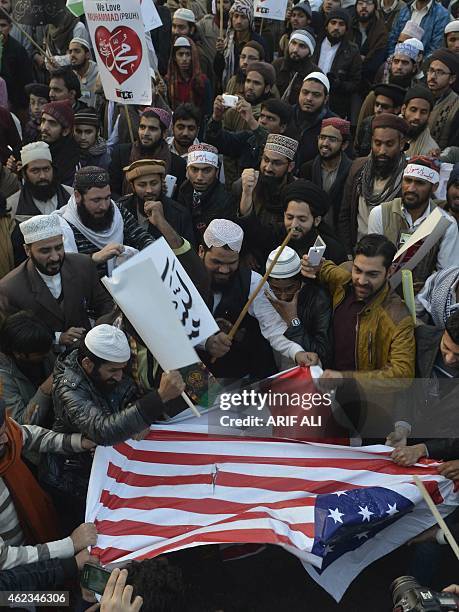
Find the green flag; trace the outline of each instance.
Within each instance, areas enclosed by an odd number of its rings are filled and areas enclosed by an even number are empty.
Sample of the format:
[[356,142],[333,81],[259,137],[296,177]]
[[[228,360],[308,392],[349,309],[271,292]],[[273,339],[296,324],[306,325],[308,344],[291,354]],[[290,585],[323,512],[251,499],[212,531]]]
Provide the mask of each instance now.
[[81,17],[84,13],[83,2],[83,0],[67,0],[66,2],[66,6],[71,13],[77,17]]

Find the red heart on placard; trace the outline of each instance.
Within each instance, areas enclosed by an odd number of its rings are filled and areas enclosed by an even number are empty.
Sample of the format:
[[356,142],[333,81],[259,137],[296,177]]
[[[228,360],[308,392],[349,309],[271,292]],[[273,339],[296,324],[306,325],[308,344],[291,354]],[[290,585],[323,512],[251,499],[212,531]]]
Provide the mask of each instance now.
[[98,54],[104,64],[119,84],[121,84],[135,73],[141,63],[142,57],[142,44],[136,32],[131,28],[124,26],[118,26],[111,32],[104,26],[99,26],[95,32],[95,42]]

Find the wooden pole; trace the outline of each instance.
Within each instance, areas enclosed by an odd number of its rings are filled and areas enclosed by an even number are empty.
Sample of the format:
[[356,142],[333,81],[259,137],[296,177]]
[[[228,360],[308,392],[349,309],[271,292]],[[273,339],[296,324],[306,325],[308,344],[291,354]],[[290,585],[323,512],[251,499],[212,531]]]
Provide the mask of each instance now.
[[446,539],[450,545],[456,556],[459,561],[459,547],[450,530],[445,522],[427,491],[423,483],[418,476],[414,475],[413,479],[415,483],[419,489],[425,501],[437,522],[444,534]]
[[[186,394],[185,392],[182,392],[181,395],[182,398],[185,402],[191,409],[194,414],[198,417],[201,417],[201,414],[197,408]],[[170,371],[166,371],[167,374]]]
[[278,249],[274,258],[263,276],[260,280],[255,290],[248,300],[237,319],[230,331],[228,335],[231,339],[233,339],[242,321],[246,315],[252,303],[262,288],[273,269],[285,247],[288,243],[294,230],[293,226]]
[[223,38],[223,24],[224,26],[223,19],[223,0],[219,0],[220,12],[220,30],[219,37],[222,38]]
[[124,105],[125,114],[128,127],[131,144],[134,144],[135,139],[134,138],[133,128],[131,118],[129,112],[128,105]]
[[1,14],[7,15],[11,21],[21,32],[29,41],[36,49],[41,55],[42,55],[51,63],[52,59],[36,42],[22,27],[17,21],[13,19],[9,13],[2,7],[0,7]]

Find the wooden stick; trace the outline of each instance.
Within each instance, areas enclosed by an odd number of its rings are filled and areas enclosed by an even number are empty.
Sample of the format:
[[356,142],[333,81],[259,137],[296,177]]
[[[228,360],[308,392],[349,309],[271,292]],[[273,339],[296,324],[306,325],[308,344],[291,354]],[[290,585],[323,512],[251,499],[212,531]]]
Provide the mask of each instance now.
[[[201,418],[201,414],[197,408],[193,403],[191,399],[187,396],[185,392],[182,392],[181,395],[182,398],[185,402],[191,409],[195,415],[196,416]],[[170,372],[171,371],[167,370],[166,373]]]
[[222,38],[223,38],[223,0],[219,0],[220,10],[220,32],[219,37]]
[[459,561],[459,547],[455,539],[447,525],[442,517],[439,512],[436,506],[428,493],[423,483],[418,476],[414,475],[413,478],[415,483],[419,489],[422,495],[439,526],[443,532],[447,540],[454,552]]
[[7,15],[11,21],[21,32],[29,41],[36,49],[41,55],[42,55],[51,63],[52,59],[36,42],[22,27],[17,21],[13,19],[11,15],[2,7],[0,7],[1,13]]
[[261,18],[260,27],[259,33],[260,35],[262,34],[264,22],[264,18],[263,17]]
[[126,119],[128,127],[131,144],[134,144],[134,136],[132,123],[131,118],[129,112],[128,105],[124,105],[125,115],[126,113]]
[[228,335],[231,339],[234,337],[242,321],[246,315],[252,303],[260,291],[273,269],[285,247],[288,243],[294,230],[293,226],[278,249],[274,258],[263,276],[260,280],[255,290],[248,300],[237,319],[230,331]]

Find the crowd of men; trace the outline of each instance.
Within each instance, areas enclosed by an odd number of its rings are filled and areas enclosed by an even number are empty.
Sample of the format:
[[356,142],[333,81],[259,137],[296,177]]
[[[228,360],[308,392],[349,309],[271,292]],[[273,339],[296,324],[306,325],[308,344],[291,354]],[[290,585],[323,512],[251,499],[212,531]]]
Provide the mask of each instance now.
[[[458,0],[357,0],[289,1],[285,21],[254,19],[253,0],[154,0],[163,25],[150,33],[158,65],[152,73],[152,105],[124,107],[105,98],[95,55],[84,20],[66,10],[59,25],[21,26],[13,18],[12,0],[0,0],[0,382],[0,590],[34,590],[54,588],[76,578],[97,539],[96,526],[83,521],[94,447],[144,437],[152,424],[184,411],[183,390],[197,402],[211,386],[236,380],[251,383],[296,366],[322,366],[318,386],[334,390],[352,426],[365,440],[391,444],[393,462],[407,467],[426,457],[443,461],[437,471],[450,479],[459,479],[456,380],[459,376],[459,8]],[[221,328],[197,347],[200,363],[180,371],[165,372],[100,281],[118,266],[162,236],[169,243]],[[129,579],[140,586],[155,578],[159,592],[166,583],[174,603],[161,604],[153,592],[139,590],[145,610],[185,610],[182,577],[163,560],[129,569]],[[430,247],[404,261],[412,273],[414,300],[395,282],[394,258],[424,225]],[[291,237],[233,337],[229,332],[288,233]],[[319,241],[326,246],[322,260],[313,264],[308,253]],[[126,574],[117,572],[109,585],[113,595],[115,579],[124,588]],[[443,533],[431,532],[440,556]],[[141,601],[122,609],[139,609]]]

